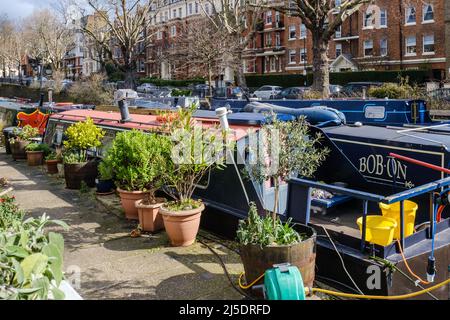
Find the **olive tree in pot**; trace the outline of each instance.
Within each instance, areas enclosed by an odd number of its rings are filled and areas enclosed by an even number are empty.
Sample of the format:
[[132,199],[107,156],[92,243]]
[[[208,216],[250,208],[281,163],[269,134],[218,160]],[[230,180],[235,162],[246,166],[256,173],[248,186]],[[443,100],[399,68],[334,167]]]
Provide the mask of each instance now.
[[84,122],[78,122],[67,128],[66,132],[67,140],[64,141],[63,161],[64,165],[64,175],[67,188],[72,189],[80,189],[83,180],[89,187],[95,187],[95,179],[97,176],[97,163],[96,159],[89,159],[87,152],[88,150],[101,146],[101,140],[105,134],[103,130],[95,125],[92,119],[88,117]]
[[39,136],[39,130],[29,125],[27,125],[20,129],[16,127],[13,132],[14,137],[9,140],[11,148],[11,153],[14,160],[23,160],[27,159],[27,156],[25,147],[31,143],[32,139]]
[[28,144],[25,148],[27,156],[27,162],[28,166],[39,166],[43,164],[43,160],[45,156],[47,156],[50,152],[50,148],[47,144],[43,143],[42,144],[35,142]]
[[107,157],[113,171],[115,182],[121,201],[127,219],[135,220],[139,219],[136,202],[150,196],[151,199],[154,193],[153,186],[154,181],[159,173],[155,171],[158,169],[153,166],[153,159],[157,154],[154,149],[157,145],[155,135],[136,130],[119,132],[107,152]]
[[163,217],[165,228],[172,246],[189,246],[195,241],[199,228],[201,215],[205,208],[204,204],[201,201],[193,199],[193,194],[196,187],[208,171],[216,167],[224,167],[222,155],[207,154],[209,148],[217,142],[223,142],[222,131],[213,128],[209,130],[203,129],[200,125],[196,125],[195,121],[192,117],[194,111],[193,107],[188,109],[180,109],[175,117],[170,117],[167,123],[168,131],[172,133],[171,148],[171,161],[167,163],[172,167],[167,170],[165,180],[166,182],[165,191],[175,200],[162,205],[159,212]]
[[296,266],[300,269],[305,285],[311,286],[314,280],[315,256],[315,233],[312,228],[300,225],[292,225],[290,220],[283,223],[277,213],[280,195],[280,186],[290,178],[296,176],[311,177],[325,158],[329,151],[325,148],[320,148],[320,135],[310,136],[308,125],[304,118],[299,118],[297,121],[283,122],[276,119],[262,127],[258,134],[258,144],[250,146],[248,160],[246,166],[246,175],[259,183],[272,182],[274,194],[274,208],[264,216],[259,215],[255,205],[251,203],[248,219],[240,221],[237,233],[237,238],[240,245],[240,254],[244,267],[247,283],[258,283],[261,276],[275,264],[288,263]]

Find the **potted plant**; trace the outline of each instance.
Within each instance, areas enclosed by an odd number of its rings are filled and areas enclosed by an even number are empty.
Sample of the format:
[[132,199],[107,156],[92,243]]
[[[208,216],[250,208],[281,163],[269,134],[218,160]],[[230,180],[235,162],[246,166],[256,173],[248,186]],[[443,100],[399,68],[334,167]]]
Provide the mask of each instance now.
[[42,143],[32,142],[25,147],[27,156],[27,162],[28,166],[38,166],[42,165],[44,157],[48,155],[50,153],[50,149],[48,145],[44,143]]
[[78,122],[68,127],[66,131],[67,140],[64,143],[63,161],[64,165],[64,175],[67,188],[72,189],[80,189],[82,180],[84,181],[88,187],[94,187],[97,174],[97,163],[95,159],[88,159],[87,151],[90,149],[95,148],[101,145],[101,140],[105,134],[103,130],[95,125],[92,119],[88,117],[84,122]]
[[[308,125],[304,118],[300,118],[296,121],[282,122],[276,119],[260,128],[258,145],[250,145],[248,159],[253,159],[246,162],[246,174],[254,181],[262,184],[271,181],[274,193],[274,205],[270,213],[266,211],[265,218],[258,215],[255,205],[251,204],[248,219],[240,221],[237,233],[237,238],[240,245],[240,253],[245,271],[247,283],[253,282],[268,269],[279,263],[289,263],[298,267],[302,273],[306,286],[311,286],[314,279],[315,253],[315,233],[309,226],[292,226],[290,221],[283,223],[278,215],[278,210],[280,186],[293,176],[311,177],[328,154],[328,149],[318,148],[320,141],[320,135],[312,136],[309,133]],[[297,230],[301,230],[301,235]]]
[[139,223],[142,231],[155,232],[163,229],[164,225],[162,217],[159,213],[159,208],[166,202],[165,198],[156,197],[155,193],[164,185],[166,172],[169,168],[168,163],[170,162],[171,152],[171,144],[169,138],[164,135],[150,134],[146,136],[147,147],[150,152],[148,165],[151,170],[148,171],[148,175],[147,188],[148,192],[145,198],[136,201],[135,205],[138,210]]
[[57,174],[58,172],[58,162],[59,164],[61,160],[57,153],[53,151],[45,157],[45,161],[47,166],[47,172],[50,174]]
[[224,159],[222,158],[209,157],[204,153],[218,138],[222,139],[222,131],[216,130],[205,130],[195,125],[195,121],[192,117],[195,108],[188,109],[180,109],[177,117],[168,122],[168,128],[174,139],[171,140],[172,145],[171,160],[167,164],[171,167],[166,170],[166,186],[165,191],[175,200],[162,205],[159,212],[163,217],[165,228],[171,243],[174,246],[189,246],[195,241],[199,228],[201,215],[205,207],[201,201],[193,199],[193,194],[196,187],[208,171],[214,167],[220,167],[224,165],[219,161]]
[[19,159],[23,160],[27,159],[25,147],[30,144],[32,139],[39,136],[39,130],[29,125],[26,125],[20,130],[17,128],[14,129],[13,133],[15,137],[11,138],[9,141],[10,143],[12,156],[14,160],[19,160]]
[[113,171],[115,184],[120,197],[122,206],[124,210],[127,219],[138,220],[138,210],[135,205],[136,201],[144,199],[150,192],[151,195],[155,191],[151,191],[152,183],[158,173],[152,163],[153,159],[156,155],[153,149],[156,145],[155,134],[147,134],[141,131],[136,130],[119,132],[113,141],[112,146],[107,150],[107,155]]
[[114,182],[113,179],[114,176],[112,167],[109,162],[107,158],[105,158],[100,162],[98,166],[99,178],[96,180],[97,194],[102,195],[111,194],[115,188]]

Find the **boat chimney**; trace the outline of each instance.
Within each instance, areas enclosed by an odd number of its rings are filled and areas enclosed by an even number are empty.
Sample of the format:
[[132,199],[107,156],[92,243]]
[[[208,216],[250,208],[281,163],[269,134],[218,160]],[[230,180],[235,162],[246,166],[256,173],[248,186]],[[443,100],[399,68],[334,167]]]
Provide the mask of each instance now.
[[120,111],[121,117],[121,123],[127,122],[132,120],[129,113],[128,103],[128,99],[135,99],[138,97],[137,92],[130,89],[120,89],[115,92],[114,97],[114,98],[117,103]]
[[229,125],[228,121],[227,114],[232,113],[231,111],[224,107],[220,107],[215,110],[216,114],[218,117],[219,118],[222,129],[226,131],[229,129]]

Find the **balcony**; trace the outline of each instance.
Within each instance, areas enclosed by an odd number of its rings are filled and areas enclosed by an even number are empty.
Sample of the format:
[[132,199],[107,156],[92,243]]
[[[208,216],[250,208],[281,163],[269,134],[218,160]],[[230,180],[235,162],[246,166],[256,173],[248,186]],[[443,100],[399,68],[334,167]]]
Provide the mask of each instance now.
[[333,41],[347,41],[359,39],[359,35],[345,34],[341,34],[341,36],[339,37],[334,37]]

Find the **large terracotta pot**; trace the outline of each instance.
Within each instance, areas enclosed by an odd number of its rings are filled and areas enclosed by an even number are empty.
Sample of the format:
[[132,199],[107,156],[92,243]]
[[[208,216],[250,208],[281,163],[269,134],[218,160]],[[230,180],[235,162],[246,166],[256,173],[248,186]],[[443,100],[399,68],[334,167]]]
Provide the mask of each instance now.
[[121,201],[122,206],[125,212],[125,215],[127,219],[134,220],[138,220],[139,218],[138,214],[138,210],[135,205],[136,201],[141,200],[142,200],[147,196],[148,192],[142,191],[126,191],[119,188],[117,188]]
[[46,160],[47,170],[48,173],[51,174],[57,174],[59,172],[58,169],[58,165],[59,161],[57,160]]
[[95,187],[95,179],[98,174],[97,166],[97,162],[93,161],[87,161],[89,162],[82,163],[64,164],[64,175],[66,183],[66,187],[69,189],[81,189],[81,182],[84,181],[88,187]]
[[27,156],[25,148],[29,143],[30,145],[30,141],[15,141],[15,142],[11,144],[11,150],[12,156],[14,160],[23,160],[27,159]]
[[42,165],[43,161],[43,151],[28,151],[26,152],[27,156],[27,162],[28,166],[38,166]]
[[151,204],[147,205],[143,204],[144,200],[139,200],[135,202],[135,205],[138,210],[139,223],[143,231],[150,232],[155,232],[160,230],[164,228],[164,224],[163,219],[159,212],[160,207],[167,201],[163,198],[157,198],[157,204]]
[[[292,245],[278,246],[269,246],[261,248],[259,245],[241,245],[239,251],[244,267],[246,279],[247,283],[251,283],[261,275],[268,269],[272,268],[274,264],[288,263],[298,267],[302,276],[305,287],[312,287],[315,278],[316,242],[316,233],[312,228],[300,225],[296,225],[296,229],[300,228],[303,230],[297,230],[300,234],[304,234],[309,237],[300,243]],[[257,284],[261,284],[263,280],[260,280]]]
[[164,225],[172,246],[188,246],[194,243],[199,229],[200,223],[201,214],[205,208],[203,203],[199,208],[183,211],[172,211],[164,207],[164,205],[160,208],[159,212],[163,217]]

